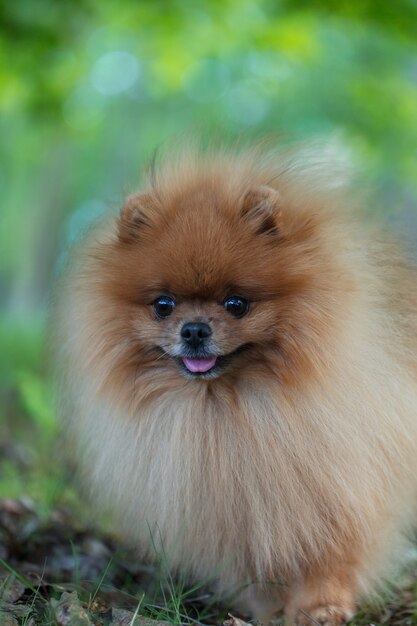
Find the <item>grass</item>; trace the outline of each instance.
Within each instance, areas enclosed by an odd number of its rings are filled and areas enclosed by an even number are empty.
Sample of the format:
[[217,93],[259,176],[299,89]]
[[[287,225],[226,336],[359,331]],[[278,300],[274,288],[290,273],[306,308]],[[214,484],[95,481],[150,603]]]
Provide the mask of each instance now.
[[77,506],[78,498],[68,480],[67,472],[61,461],[62,453],[57,435],[58,430],[53,407],[53,392],[47,376],[44,353],[45,335],[44,325],[39,321],[33,325],[16,325],[7,320],[0,320],[0,403],[2,414],[0,418],[0,498],[17,498],[26,493],[36,502],[37,510],[46,516],[56,505],[67,503],[72,506]]
[[[2,613],[14,614],[14,611],[25,606],[24,623],[30,624],[30,617],[33,617],[37,626],[48,626],[57,622],[57,616],[60,606],[65,606],[65,613],[74,617],[78,614],[85,616],[91,624],[103,624],[104,616],[116,609],[123,613],[123,626],[127,617],[133,626],[137,617],[146,618],[150,624],[154,621],[169,623],[173,626],[196,625],[201,626],[219,619],[219,612],[209,615],[207,606],[198,611],[193,606],[193,615],[191,615],[188,601],[199,589],[199,584],[185,590],[183,583],[173,584],[168,581],[155,578],[155,583],[163,592],[158,594],[159,602],[151,592],[119,590],[118,602],[113,607],[111,599],[114,593],[114,587],[104,583],[113,562],[112,558],[97,582],[92,593],[86,581],[82,581],[75,575],[75,583],[68,585],[64,583],[52,585],[41,577],[36,588],[20,573],[6,562],[0,561],[10,574],[0,584],[0,625]],[[5,599],[15,580],[21,582],[25,590],[13,606]],[[76,625],[83,626],[82,620]],[[44,590],[51,587],[49,591]]]

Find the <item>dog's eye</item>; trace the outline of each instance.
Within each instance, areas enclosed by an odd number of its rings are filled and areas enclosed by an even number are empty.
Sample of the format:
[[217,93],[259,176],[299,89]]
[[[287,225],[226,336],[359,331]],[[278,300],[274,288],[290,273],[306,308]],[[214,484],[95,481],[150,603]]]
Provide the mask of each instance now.
[[155,312],[158,317],[163,319],[167,317],[172,313],[175,308],[176,304],[174,298],[167,296],[161,296],[153,302],[153,308]]
[[249,308],[249,303],[246,299],[236,296],[231,296],[226,299],[223,304],[224,308],[232,315],[237,318],[241,318],[248,312]]

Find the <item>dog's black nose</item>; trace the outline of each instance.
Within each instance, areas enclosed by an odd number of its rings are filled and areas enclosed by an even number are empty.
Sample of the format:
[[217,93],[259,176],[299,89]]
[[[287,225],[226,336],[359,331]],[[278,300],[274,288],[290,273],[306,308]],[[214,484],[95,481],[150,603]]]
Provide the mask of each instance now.
[[183,325],[180,333],[182,338],[186,344],[195,349],[199,348],[204,342],[207,339],[211,336],[212,332],[211,328],[207,323],[195,322],[191,322]]

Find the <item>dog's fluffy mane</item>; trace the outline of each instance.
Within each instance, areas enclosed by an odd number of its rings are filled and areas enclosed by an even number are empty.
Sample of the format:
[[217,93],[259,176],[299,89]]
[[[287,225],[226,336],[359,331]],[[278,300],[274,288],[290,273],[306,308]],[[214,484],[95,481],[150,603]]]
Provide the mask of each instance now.
[[[121,528],[148,557],[161,542],[171,565],[201,579],[214,576],[222,593],[252,582],[286,584],[312,564],[325,564],[326,559],[355,562],[358,591],[368,591],[383,574],[411,525],[417,488],[416,273],[405,264],[396,244],[383,238],[360,215],[352,189],[339,176],[330,157],[317,157],[315,147],[285,155],[248,149],[238,153],[220,150],[202,154],[189,149],[168,158],[153,173],[147,187],[162,206],[182,194],[198,189],[227,199],[232,212],[247,191],[264,185],[277,190],[282,198],[282,228],[287,254],[282,263],[295,264],[294,272],[309,277],[301,297],[292,299],[291,325],[283,338],[288,342],[284,361],[276,346],[269,352],[267,368],[260,364],[242,374],[209,383],[181,379],[176,372],[158,376],[150,354],[133,352],[121,298],[134,266],[115,271],[121,247],[119,218],[109,217],[91,230],[73,252],[70,267],[60,282],[54,317],[63,418],[74,438],[74,449],[95,500],[113,512]],[[153,219],[153,207],[142,215],[144,221]]]

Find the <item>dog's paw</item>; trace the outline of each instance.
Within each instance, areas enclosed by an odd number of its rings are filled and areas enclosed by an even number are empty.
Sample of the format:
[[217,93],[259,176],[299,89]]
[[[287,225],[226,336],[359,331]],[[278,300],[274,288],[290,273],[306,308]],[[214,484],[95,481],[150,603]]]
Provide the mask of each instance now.
[[320,606],[307,609],[299,609],[296,616],[295,623],[296,626],[340,626],[350,620],[353,616],[352,612],[342,607],[334,605],[328,605],[326,606]]

